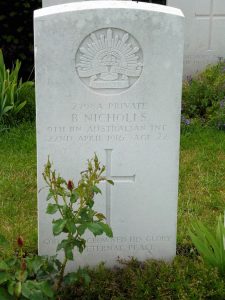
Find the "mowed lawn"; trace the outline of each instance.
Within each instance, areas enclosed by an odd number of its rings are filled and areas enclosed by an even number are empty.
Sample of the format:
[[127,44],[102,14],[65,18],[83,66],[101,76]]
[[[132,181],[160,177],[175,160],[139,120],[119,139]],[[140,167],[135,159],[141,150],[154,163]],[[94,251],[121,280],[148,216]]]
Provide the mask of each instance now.
[[[224,211],[225,207],[225,132],[210,128],[190,127],[181,136],[180,178],[179,187],[178,232],[178,253],[184,254],[190,251],[191,242],[188,237],[188,229],[194,219],[202,220],[211,226],[215,225],[218,215]],[[4,234],[12,243],[12,252],[16,247],[15,243],[17,236],[22,235],[26,242],[27,251],[35,253],[37,250],[37,198],[36,175],[36,154],[35,131],[34,125],[24,124],[16,128],[12,129],[7,132],[0,132],[0,233]]]
[[35,129],[34,125],[29,125],[25,124],[17,128],[12,129],[8,132],[0,133],[0,233],[4,234],[15,246],[16,238],[20,235],[22,235],[26,241],[27,250],[32,252],[37,251],[37,196],[36,173],[36,152]]

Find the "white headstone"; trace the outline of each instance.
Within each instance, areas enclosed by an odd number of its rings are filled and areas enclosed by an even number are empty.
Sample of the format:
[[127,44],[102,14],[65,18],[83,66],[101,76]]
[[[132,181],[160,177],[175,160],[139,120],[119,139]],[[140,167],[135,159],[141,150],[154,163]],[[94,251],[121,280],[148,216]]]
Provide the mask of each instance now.
[[[178,9],[141,3],[116,1],[94,1],[49,7],[35,12],[35,48],[36,70],[37,120],[38,184],[38,190],[44,186],[42,175],[43,167],[49,155],[57,170],[64,178],[78,180],[80,171],[85,169],[87,160],[96,152],[101,162],[107,166],[106,175],[115,181],[115,186],[100,185],[104,195],[96,199],[96,209],[105,213],[114,233],[114,238],[88,236],[87,250],[81,255],[77,254],[76,264],[93,266],[104,260],[110,266],[115,264],[118,256],[122,258],[136,257],[140,260],[151,258],[168,260],[175,256],[176,248],[176,233],[178,177],[180,119],[183,49],[183,15]],[[52,235],[51,217],[45,213],[47,204],[46,199],[47,191],[42,190],[39,194],[39,254],[51,255],[55,253],[57,241]]]
[[[71,3],[76,2],[87,1],[91,1],[89,0],[42,0],[42,6],[45,7],[56,5]],[[122,0],[125,1],[133,1],[131,0]],[[149,0],[148,2],[150,3],[153,1]]]
[[[47,7],[56,5],[65,4],[78,2],[87,1],[91,1],[89,0],[42,0],[42,7]],[[129,0],[124,0],[127,1]]]
[[45,7],[57,5],[70,3],[74,2],[83,1],[81,0],[42,0],[42,7]]
[[223,0],[173,0],[167,0],[167,4],[181,9],[185,16],[186,23],[184,57],[184,77],[195,74],[195,73],[204,69],[207,65],[216,63],[219,58],[225,58],[225,40],[224,36],[225,28],[225,1]]

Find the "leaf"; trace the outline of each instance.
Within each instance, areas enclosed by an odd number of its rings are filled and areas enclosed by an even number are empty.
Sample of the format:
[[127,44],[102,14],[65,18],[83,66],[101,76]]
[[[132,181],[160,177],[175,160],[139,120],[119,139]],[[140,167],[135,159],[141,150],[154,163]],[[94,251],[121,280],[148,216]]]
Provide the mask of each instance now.
[[40,291],[40,287],[41,283],[37,282],[33,280],[34,281],[29,280],[22,284],[22,295],[26,298],[30,300],[44,300],[47,298],[44,298],[41,289]]
[[32,291],[32,295],[31,293],[29,300],[46,300],[45,296],[44,298],[41,291],[37,290],[34,291]]
[[31,262],[31,266],[35,274],[36,273],[40,270],[40,269],[44,263],[43,259],[41,259],[43,258],[39,256],[35,256],[32,260]]
[[7,260],[7,265],[10,267],[14,267],[17,263],[17,258],[13,257],[8,259]]
[[16,282],[14,281],[12,281],[8,283],[8,292],[12,297],[14,294],[14,290]]
[[68,241],[67,240],[63,240],[58,244],[57,249],[57,251],[61,251],[60,250],[65,248],[67,244]]
[[71,208],[67,205],[65,204],[61,206],[63,213],[64,217],[65,215],[66,217],[71,215]]
[[76,283],[79,279],[77,272],[75,272],[67,274],[64,278],[64,282],[66,285],[70,285]]
[[12,110],[13,106],[6,106],[5,108],[4,106],[3,113],[4,114],[5,114],[9,111]]
[[225,274],[225,250],[224,246],[225,238],[225,228],[223,222],[222,217],[220,214],[218,221],[216,232],[216,236],[218,243],[218,255],[220,262],[220,272],[223,274]]
[[84,239],[78,239],[80,240],[76,239],[73,241],[73,245],[75,248],[75,245],[78,249],[81,254],[83,252],[85,248],[86,242]]
[[51,192],[49,192],[47,197],[46,200],[49,201],[52,197],[53,199],[53,193]]
[[0,271],[5,271],[9,270],[9,267],[5,261],[1,260],[0,263]]
[[49,214],[55,214],[58,210],[58,205],[57,204],[53,204],[49,203],[47,207],[46,213]]
[[76,203],[76,202],[79,198],[79,194],[75,191],[73,191],[71,196],[70,199],[71,204],[72,203]]
[[87,204],[91,209],[94,205],[94,200],[90,199],[87,201]]
[[101,213],[96,213],[95,215],[98,219],[100,221],[106,219],[106,217]]
[[90,284],[91,280],[91,279],[87,271],[84,269],[79,268],[77,274],[78,272],[78,276],[84,280],[84,283],[86,286]]
[[208,247],[207,241],[201,231],[198,231],[197,227],[196,229],[195,227],[196,233],[196,235],[190,231],[189,232],[190,238],[191,236],[192,241],[197,249],[200,255],[202,255],[203,258],[206,263],[212,266],[214,266],[216,263],[215,259],[212,254],[212,250],[209,248]]
[[77,226],[77,230],[79,234],[79,235],[83,235],[85,231],[87,228],[87,224],[81,224],[78,228]]
[[204,225],[200,222],[196,222],[192,224],[193,231],[189,230],[189,234],[195,246],[205,262],[207,264],[214,267],[217,267],[221,274],[225,274],[225,261],[224,238],[224,227],[221,216],[218,221],[217,229],[215,234],[212,232]]
[[14,108],[15,114],[19,113],[26,104],[28,102],[25,101],[19,104],[19,105]]
[[9,277],[7,273],[5,272],[0,272],[0,284],[1,284],[8,281]]
[[114,182],[112,180],[108,179],[107,180],[107,181],[109,184],[114,185]]
[[14,293],[16,297],[16,299],[20,298],[20,297],[22,293],[22,284],[20,280],[19,282],[17,282],[15,286]]
[[8,296],[8,292],[3,288],[0,288],[0,299],[3,300],[14,300],[14,297],[11,297],[9,294]]
[[102,194],[101,190],[96,186],[92,186],[94,187],[92,188],[94,193],[98,194],[98,193]]
[[29,284],[29,281],[28,281],[24,283],[22,283],[22,295],[28,299],[30,299],[31,294],[32,292],[31,293],[31,288]]
[[40,288],[44,295],[46,295],[46,296],[51,298],[55,295],[54,294],[52,287],[50,283],[46,281],[45,281],[40,284]]
[[87,207],[84,207],[80,209],[79,212],[79,219],[80,217],[82,221],[81,222],[83,223],[88,220],[89,220],[89,213],[88,215],[89,211]]
[[73,246],[69,245],[67,245],[64,249],[66,258],[69,260],[73,260],[74,256],[73,258],[73,253],[72,249],[73,251]]
[[82,276],[84,280],[84,283],[86,286],[90,284],[91,280],[91,279],[88,273],[87,272],[83,273],[83,276]]
[[63,240],[62,242],[61,240],[61,244],[60,242],[57,247],[57,251],[62,250],[60,249],[64,249],[64,251],[65,255],[68,260],[73,260],[73,253],[72,251],[74,247],[72,243],[70,242],[72,241],[67,240]]
[[61,219],[57,219],[59,220],[53,221],[53,234],[55,235],[59,235],[62,231],[63,233],[64,228],[66,224],[66,220]]
[[77,229],[76,226],[72,220],[67,220],[66,226],[69,232],[73,234],[75,233]]
[[17,271],[15,275],[17,280],[21,282],[25,282],[26,278],[27,280],[28,272],[27,271],[19,270],[21,271]]
[[111,227],[107,224],[100,222],[99,225],[100,223],[103,230],[108,237],[113,237],[113,233]]
[[100,235],[103,233],[103,229],[101,225],[98,223],[88,223],[87,226],[88,228],[95,236]]

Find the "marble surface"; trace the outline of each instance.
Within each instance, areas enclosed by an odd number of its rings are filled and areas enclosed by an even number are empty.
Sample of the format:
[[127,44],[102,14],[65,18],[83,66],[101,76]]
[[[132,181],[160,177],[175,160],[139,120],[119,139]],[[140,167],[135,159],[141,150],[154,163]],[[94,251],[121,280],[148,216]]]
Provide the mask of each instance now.
[[[183,27],[184,19],[180,10],[163,6],[132,2],[112,1],[91,1],[47,7],[34,12],[37,123],[38,191],[45,185],[42,178],[43,167],[49,155],[56,169],[63,177],[77,181],[81,170],[85,169],[87,160],[96,152],[101,162],[107,166],[106,175],[115,181],[115,186],[101,185],[102,195],[96,198],[95,208],[105,214],[114,234],[113,240],[103,236],[95,238],[91,235],[87,235],[87,248],[82,255],[76,254],[76,262],[69,264],[69,270],[86,265],[93,266],[104,260],[109,267],[117,264],[117,257],[128,259],[133,256],[142,261],[151,258],[169,260],[175,256],[176,245],[177,203],[181,97],[183,50]],[[39,242],[39,255],[54,255],[59,239],[52,236],[52,217],[45,213],[47,205],[46,199],[47,191],[42,189],[38,196]]]
[[224,36],[225,28],[225,0],[197,0],[199,1],[191,0],[188,1],[184,0],[168,0],[167,4],[181,9],[185,16],[185,36],[184,59],[184,77],[195,74],[195,73],[205,69],[207,65],[216,63],[219,58],[225,58],[225,40]]

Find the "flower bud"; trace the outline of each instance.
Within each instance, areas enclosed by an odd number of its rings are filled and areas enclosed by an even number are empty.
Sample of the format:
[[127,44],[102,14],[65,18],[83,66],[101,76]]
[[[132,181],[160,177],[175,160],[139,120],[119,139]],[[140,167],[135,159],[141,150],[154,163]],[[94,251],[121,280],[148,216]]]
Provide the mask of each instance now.
[[18,245],[21,249],[23,247],[24,243],[24,241],[22,237],[20,237],[22,236],[18,237],[17,242]]
[[71,191],[73,190],[74,186],[73,182],[70,180],[69,180],[67,184],[67,188]]

